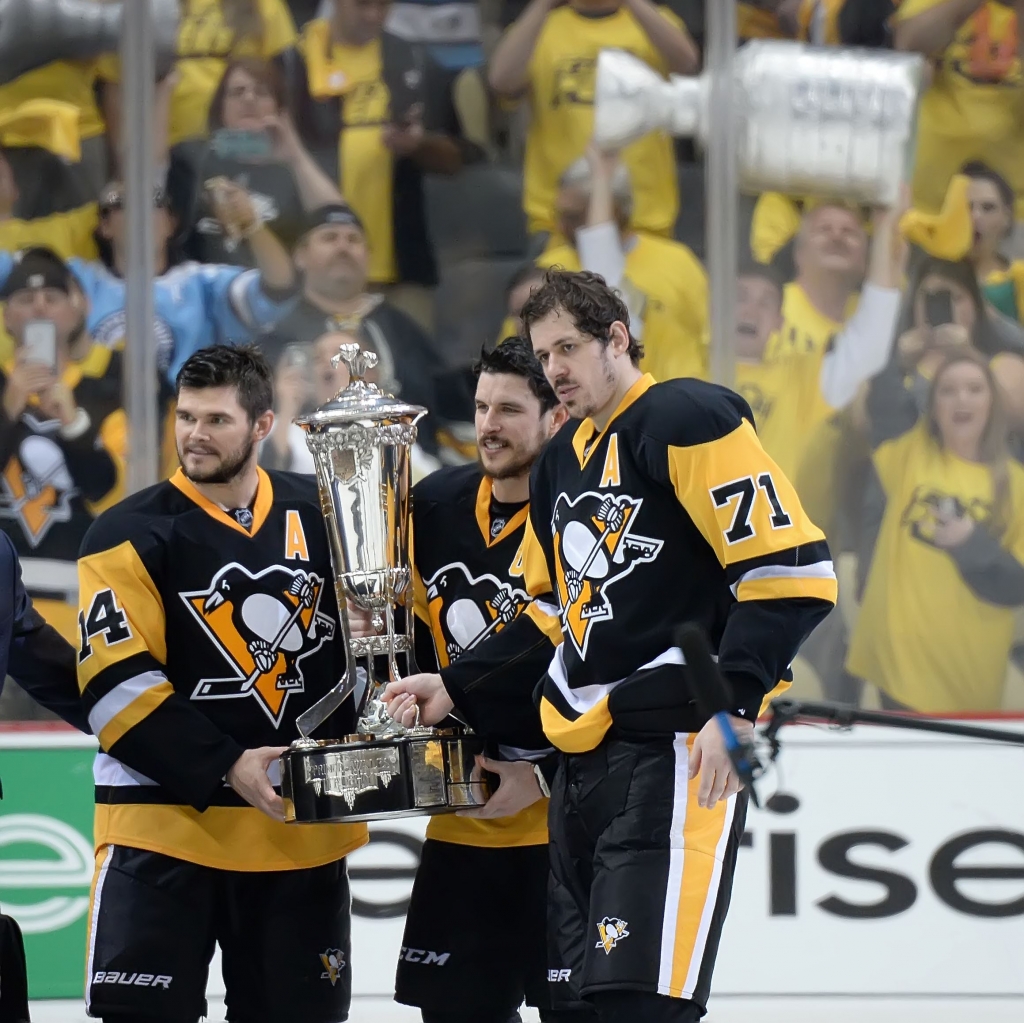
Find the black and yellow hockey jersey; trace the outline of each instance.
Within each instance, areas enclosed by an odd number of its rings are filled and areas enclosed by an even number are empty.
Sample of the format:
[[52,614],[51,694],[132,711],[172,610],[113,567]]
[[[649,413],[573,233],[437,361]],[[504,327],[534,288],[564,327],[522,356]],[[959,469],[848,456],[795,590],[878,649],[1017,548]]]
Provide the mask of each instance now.
[[[673,629],[689,621],[704,627],[734,692],[736,713],[753,719],[768,692],[791,678],[790,664],[801,642],[835,604],[836,580],[824,535],[806,517],[793,488],[759,444],[747,404],[732,391],[686,378],[658,384],[647,374],[634,383],[603,432],[590,420],[568,424],[540,455],[531,480],[531,511],[522,553],[526,590],[553,612],[545,631],[560,630],[560,642],[544,681],[540,707],[545,734],[558,749],[572,753],[594,749],[614,725],[618,733],[632,736],[694,730],[704,723],[689,699]],[[516,644],[529,646],[544,623],[524,616],[516,632],[481,647],[472,664],[456,664],[441,673],[461,709],[464,697],[478,715],[484,714],[484,695],[512,687],[499,668]]]
[[[499,633],[532,603],[524,588],[523,570],[519,553],[528,516],[528,504],[510,508],[493,501],[491,480],[475,464],[438,470],[419,483],[412,491],[414,551],[413,577],[416,615],[429,630],[431,650],[416,642],[420,670],[431,670],[433,661],[443,669],[491,635]],[[547,799],[540,800],[513,817],[487,820],[444,815],[431,818],[426,837],[463,845],[500,847],[547,844]]]
[[[95,763],[97,847],[110,843],[147,849],[220,869],[264,871],[310,867],[339,859],[367,840],[364,824],[306,827],[275,822],[243,801],[222,779],[245,748],[287,745],[298,736],[294,720],[340,679],[345,664],[328,545],[315,480],[292,473],[260,473],[250,532],[198,492],[179,470],[172,478],[129,498],[97,519],[85,538],[79,563],[80,613],[79,681],[91,728],[102,746]],[[323,729],[334,737],[352,730],[352,700]]]
[[[70,641],[74,641],[77,607],[75,562],[83,538],[97,513],[122,497],[127,428],[122,402],[123,354],[95,343],[82,359],[68,364],[61,377],[89,418],[87,426],[68,439],[57,420],[46,417],[34,397],[14,422],[0,408],[0,526],[12,538],[22,563],[26,586],[42,616]],[[13,365],[8,362],[0,372],[0,394]]]

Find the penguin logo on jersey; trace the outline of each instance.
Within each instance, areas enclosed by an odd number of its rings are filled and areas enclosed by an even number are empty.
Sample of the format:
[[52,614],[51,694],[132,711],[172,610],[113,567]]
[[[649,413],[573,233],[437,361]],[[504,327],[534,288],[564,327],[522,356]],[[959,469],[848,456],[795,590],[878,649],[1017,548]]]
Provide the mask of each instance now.
[[935,547],[935,532],[940,523],[964,516],[971,516],[977,523],[986,524],[992,517],[992,507],[979,498],[965,504],[957,497],[926,487],[918,486],[914,491],[901,519],[901,524],[906,527],[914,538]]
[[595,947],[603,949],[607,955],[622,940],[630,935],[627,921],[614,917],[605,917],[597,925],[599,939]]
[[498,632],[514,620],[531,601],[527,594],[489,574],[474,578],[463,563],[452,563],[440,569],[425,583],[431,629],[434,637],[443,637],[443,643],[435,642],[440,666],[445,667],[466,651],[474,647],[494,632]]
[[220,569],[207,590],[180,593],[182,600],[234,671],[228,678],[201,678],[191,697],[196,700],[254,697],[276,727],[280,725],[289,693],[305,691],[301,662],[334,637],[334,621],[318,609],[325,581],[318,575],[275,565],[254,574],[235,562]]
[[49,437],[37,433],[26,437],[20,444],[16,455],[10,458],[0,477],[2,500],[0,507],[0,517],[17,520],[30,546],[34,548],[40,545],[53,525],[70,521],[73,513],[71,501],[79,493],[67,467],[62,449]]
[[636,565],[653,561],[662,549],[664,541],[632,534],[632,530],[643,503],[643,498],[588,492],[572,501],[563,493],[557,498],[552,523],[555,556],[556,582],[562,613],[563,627],[568,633],[581,657],[585,657],[591,630],[595,623],[615,617],[608,591],[615,583],[631,573]]

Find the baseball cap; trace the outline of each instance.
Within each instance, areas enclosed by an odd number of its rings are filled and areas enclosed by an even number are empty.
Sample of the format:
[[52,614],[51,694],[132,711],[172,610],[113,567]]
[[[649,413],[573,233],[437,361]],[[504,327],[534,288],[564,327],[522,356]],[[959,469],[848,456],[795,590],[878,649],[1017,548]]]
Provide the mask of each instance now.
[[355,227],[365,234],[364,224],[356,212],[349,205],[342,203],[335,203],[321,206],[307,213],[302,225],[301,237],[320,227],[338,225]]
[[19,291],[55,288],[69,295],[74,281],[71,271],[59,256],[51,250],[43,247],[37,247],[23,251],[0,290],[0,300],[6,300]]

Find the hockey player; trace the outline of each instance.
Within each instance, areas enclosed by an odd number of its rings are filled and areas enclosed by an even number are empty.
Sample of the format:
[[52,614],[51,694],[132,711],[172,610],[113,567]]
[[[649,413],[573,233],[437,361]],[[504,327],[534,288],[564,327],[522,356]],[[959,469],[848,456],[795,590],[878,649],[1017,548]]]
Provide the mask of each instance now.
[[[547,738],[564,753],[552,790],[550,811],[552,882],[549,910],[550,976],[565,979],[565,995],[590,1000],[603,1023],[692,1023],[704,1015],[747,803],[716,722],[703,719],[690,700],[672,630],[681,622],[694,622],[705,628],[734,694],[733,728],[749,731],[767,694],[791,677],[789,666],[801,642],[834,605],[837,584],[824,535],[808,520],[791,485],[760,446],[747,404],[731,391],[685,378],[660,384],[637,369],[642,350],[630,333],[623,301],[595,274],[552,270],[524,307],[523,321],[548,380],[577,425],[565,428],[541,454],[531,481],[530,523],[522,549],[526,590],[536,598],[555,602],[562,639],[541,686],[540,715]],[[455,706],[483,735],[496,725],[493,715],[524,682],[502,665],[534,638],[539,618],[494,636],[449,669],[391,684],[388,695],[395,714],[404,721],[415,696],[427,724]]]
[[[95,764],[97,868],[91,905],[86,994],[89,1014],[111,1022],[149,1019],[190,1023],[205,1014],[205,984],[215,942],[222,948],[229,1018],[240,1021],[335,1023],[346,1020],[350,998],[349,939],[350,905],[344,856],[366,841],[365,825],[286,826],[276,785],[277,758],[297,735],[294,718],[328,690],[343,673],[343,645],[332,641],[339,624],[327,538],[314,479],[286,473],[267,474],[256,466],[256,450],[273,425],[270,369],[256,349],[216,346],[194,353],[178,374],[175,433],[181,468],[171,479],[132,496],[99,517],[84,539],[79,566],[79,679],[90,727],[101,743]],[[347,717],[331,725],[331,735],[352,731]],[[352,715],[350,700],[338,715]]]
[[[484,767],[500,777],[500,788],[483,810],[431,818],[413,891],[397,973],[397,1001],[421,1007],[424,1023],[514,1023],[523,1000],[540,1007],[542,1020],[554,1019],[548,1008],[545,914],[548,871],[547,786],[538,763],[543,754],[502,747],[500,760],[484,760]],[[489,636],[501,632],[532,602],[524,589],[520,550],[528,515],[530,470],[541,449],[567,419],[526,341],[514,336],[483,356],[477,366],[475,429],[481,463],[442,469],[413,488],[414,580],[419,666],[447,667]],[[550,647],[533,670],[534,682],[550,658]]]

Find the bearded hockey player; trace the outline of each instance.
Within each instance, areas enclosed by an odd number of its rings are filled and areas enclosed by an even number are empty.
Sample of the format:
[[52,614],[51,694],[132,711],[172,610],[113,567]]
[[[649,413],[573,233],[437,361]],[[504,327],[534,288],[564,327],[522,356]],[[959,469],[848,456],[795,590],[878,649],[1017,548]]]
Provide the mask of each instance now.
[[[278,756],[297,735],[294,718],[325,693],[343,673],[343,644],[332,642],[339,624],[328,544],[315,481],[289,473],[266,473],[256,466],[257,447],[273,427],[271,373],[258,350],[217,346],[199,351],[184,364],[177,379],[176,440],[181,467],[171,479],[134,495],[99,517],[84,539],[79,566],[79,679],[90,727],[101,743],[96,762],[96,863],[88,946],[87,1003],[90,1015],[113,1021],[161,1020],[190,1023],[205,1014],[206,979],[215,943],[222,948],[229,1018],[240,1021],[335,1023],[347,1019],[351,986],[349,962],[350,902],[344,857],[367,840],[365,825],[286,826],[277,785]],[[352,731],[351,720],[329,724],[331,735]],[[353,714],[350,700],[338,715]]]
[[[485,808],[468,814],[437,816],[430,821],[411,900],[397,974],[397,1001],[421,1007],[424,1023],[513,1023],[523,1002],[540,1007],[542,1020],[556,1019],[548,1007],[545,923],[548,870],[547,789],[538,761],[544,755],[502,746],[499,760],[485,760],[484,767],[500,777],[500,788]],[[446,667],[491,635],[499,633],[529,606],[519,554],[529,510],[529,471],[542,448],[567,419],[526,341],[514,336],[481,357],[477,370],[475,428],[481,463],[444,469],[424,479],[413,491],[414,580],[419,665]],[[540,671],[550,658],[550,648],[540,662]]]
[[[559,1001],[581,997],[595,1006],[602,1023],[692,1023],[704,1016],[747,804],[716,721],[703,719],[691,700],[673,630],[688,621],[705,629],[734,695],[733,729],[749,732],[767,694],[791,678],[790,665],[802,641],[835,604],[836,581],[825,537],[806,517],[793,488],[758,442],[748,405],[732,391],[686,378],[659,384],[637,368],[643,350],[630,333],[623,300],[596,275],[552,270],[524,307],[523,321],[546,377],[573,420],[540,455],[531,480],[530,520],[523,546],[525,589],[540,602],[554,602],[562,639],[540,688],[540,717],[548,740],[564,754],[550,792],[552,886],[549,904],[549,962]],[[504,706],[521,680],[505,667],[534,636],[539,616],[521,619],[439,675],[417,675],[389,686],[389,696],[402,720],[414,695],[426,724],[455,707],[483,735],[496,726],[492,708]]]

